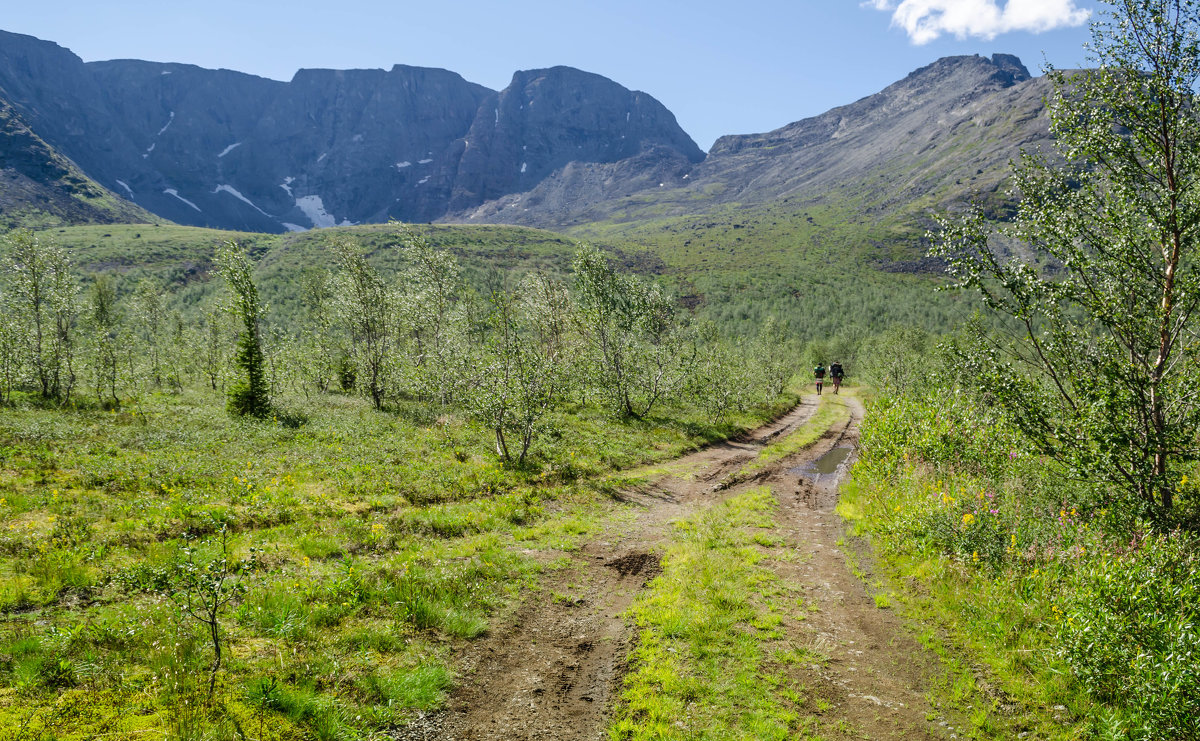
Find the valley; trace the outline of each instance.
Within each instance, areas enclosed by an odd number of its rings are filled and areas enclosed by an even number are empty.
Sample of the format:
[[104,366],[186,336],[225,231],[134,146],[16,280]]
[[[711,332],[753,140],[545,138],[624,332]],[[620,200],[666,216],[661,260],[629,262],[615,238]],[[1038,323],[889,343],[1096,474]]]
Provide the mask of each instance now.
[[[1200,409],[1195,315],[1200,308],[1200,130],[1193,101],[1200,70],[1200,11],[1183,0],[1110,5],[1117,23],[1093,25],[1097,67],[1035,75],[1012,53],[943,55],[856,100],[760,133],[721,135],[705,153],[659,99],[595,72],[538,61],[487,87],[445,68],[300,69],[285,80],[173,62],[89,60],[49,40],[0,30],[0,737],[17,741],[309,741],[1036,739],[1200,740]],[[843,386],[818,385],[831,364]]]

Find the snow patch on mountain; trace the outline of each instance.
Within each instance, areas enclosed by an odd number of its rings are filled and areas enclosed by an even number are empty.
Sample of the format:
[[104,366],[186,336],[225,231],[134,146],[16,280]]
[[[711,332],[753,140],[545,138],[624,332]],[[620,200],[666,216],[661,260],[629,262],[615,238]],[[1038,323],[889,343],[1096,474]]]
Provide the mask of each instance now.
[[271,217],[269,215],[237,190],[231,186],[226,184],[220,184],[214,189],[213,193],[224,192],[228,193],[243,202],[247,204],[265,216]]
[[309,195],[295,199],[296,205],[312,223],[313,227],[331,227],[337,224],[336,218],[326,211],[321,197],[316,195]]
[[202,210],[193,202],[179,195],[178,191],[173,188],[164,189],[164,194],[170,195],[186,204],[197,211],[202,213]]

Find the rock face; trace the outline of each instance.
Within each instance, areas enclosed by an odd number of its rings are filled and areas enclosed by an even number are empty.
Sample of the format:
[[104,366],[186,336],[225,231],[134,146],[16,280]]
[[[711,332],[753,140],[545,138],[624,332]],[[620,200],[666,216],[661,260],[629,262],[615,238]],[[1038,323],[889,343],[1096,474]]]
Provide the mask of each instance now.
[[565,67],[517,72],[503,91],[492,91],[445,70],[398,66],[388,70],[301,70],[287,83],[224,70],[130,60],[87,63],[53,43],[0,31],[0,104],[11,123],[1,168],[11,174],[0,185],[0,204],[27,202],[32,185],[26,173],[20,198],[3,193],[17,188],[14,163],[57,152],[56,168],[75,167],[111,191],[161,216],[184,224],[271,232],[384,220],[489,222],[561,227],[599,219],[625,220],[705,212],[722,204],[753,204],[793,198],[809,204],[839,197],[860,211],[885,211],[910,203],[941,204],[973,194],[1000,203],[997,191],[1018,151],[1049,141],[1043,98],[1049,87],[1010,55],[941,58],[872,96],[766,133],[721,137],[706,157],[657,100],[596,75]]
[[151,214],[110,192],[86,176],[72,161],[56,151],[34,133],[10,105],[0,100],[0,229],[58,224],[137,222],[156,220]]
[[287,84],[226,70],[128,60],[86,63],[56,44],[0,31],[0,96],[41,138],[106,187],[173,221],[203,226],[268,231],[386,220],[429,221],[477,207],[488,200],[525,191],[575,163],[608,164],[668,158],[688,164],[705,157],[660,102],[599,76],[564,67],[517,73],[506,90],[495,92],[445,70],[398,66],[388,70],[301,70]]
[[610,164],[577,163],[536,184],[527,194],[506,196],[457,215],[460,220],[562,226],[603,219],[622,219],[702,213],[725,203],[752,204],[788,199],[806,203],[853,199],[854,207],[881,211],[924,201],[933,206],[978,194],[991,199],[1008,174],[1008,163],[1022,150],[1049,143],[1048,125],[1042,100],[1049,88],[1045,78],[1032,78],[1017,57],[997,54],[990,59],[977,56],[946,57],[916,71],[876,94],[766,133],[720,137],[701,163],[661,160],[657,169],[643,165],[635,171],[624,169],[629,160]]
[[[1014,147],[1047,136],[1044,120],[1022,130],[1020,124],[1036,119],[1041,113],[1042,80],[1033,80],[1018,58],[1008,55],[997,55],[991,59],[975,56],[946,57],[914,72],[875,95],[764,134],[722,137],[714,144],[707,162],[691,177],[701,180],[716,180],[741,196],[752,192],[759,200],[810,187],[824,187],[835,181],[854,179],[871,171],[897,167],[909,169],[922,159],[931,176],[967,172],[959,165],[984,164],[989,171],[1006,162]],[[948,152],[943,145],[974,128],[981,145],[1003,149],[1004,159],[998,163],[978,148],[964,147],[956,154],[960,164],[948,159],[939,167],[930,166],[932,160],[940,160]],[[898,182],[890,180],[885,187],[895,188]]]
[[573,162],[610,163],[625,161],[656,149],[667,150],[693,163],[703,160],[704,154],[678,126],[673,115],[661,103],[644,93],[632,92],[600,76],[565,67],[516,73],[507,89],[484,100],[466,138],[467,147],[462,156],[458,181],[449,208],[459,211],[513,193],[525,192]]

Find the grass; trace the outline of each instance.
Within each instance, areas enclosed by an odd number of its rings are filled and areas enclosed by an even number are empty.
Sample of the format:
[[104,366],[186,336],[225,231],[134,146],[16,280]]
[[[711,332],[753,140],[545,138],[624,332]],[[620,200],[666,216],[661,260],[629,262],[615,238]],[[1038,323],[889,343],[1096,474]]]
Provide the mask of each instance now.
[[890,208],[870,213],[858,193],[830,192],[817,199],[787,198],[764,205],[712,204],[703,213],[683,215],[630,215],[577,227],[570,232],[576,238],[613,246],[636,245],[647,249],[665,263],[663,274],[692,305],[700,318],[714,321],[730,335],[753,333],[769,315],[782,320],[801,341],[843,336],[852,339],[897,323],[944,331],[956,325],[962,315],[963,297],[933,290],[941,281],[939,276],[923,272],[923,207],[903,215]]
[[[605,518],[625,516],[596,482],[620,468],[656,464],[776,416],[795,396],[715,425],[686,408],[625,425],[588,406],[563,409],[526,468],[498,465],[488,433],[446,411],[408,416],[372,411],[364,400],[340,396],[283,399],[308,419],[301,427],[230,419],[217,393],[188,387],[181,395],[149,394],[117,413],[88,408],[50,409],[22,399],[0,417],[0,737],[79,738],[147,732],[170,738],[226,737],[311,738],[364,737],[402,722],[410,713],[439,706],[453,680],[457,651],[515,603],[521,591],[598,529]],[[229,559],[248,565],[227,582],[240,591],[219,616],[224,660],[212,698],[206,689],[214,649],[202,625],[177,611],[179,569],[220,558],[220,529],[229,531]]]
[[785,739],[797,717],[796,702],[781,690],[785,677],[773,668],[770,642],[781,637],[773,604],[783,595],[776,575],[763,561],[764,553],[754,545],[756,532],[773,526],[771,513],[776,504],[770,490],[764,487],[741,494],[677,524],[661,572],[638,598],[630,611],[639,635],[609,737],[615,739],[720,738]]
[[959,729],[973,739],[1008,739],[1029,731],[1041,739],[1074,739],[1086,734],[1090,703],[1070,679],[1069,671],[1055,655],[1055,605],[1062,597],[1062,583],[1055,568],[1008,573],[974,565],[969,554],[964,558],[939,552],[909,535],[903,522],[931,509],[927,494],[936,485],[940,492],[947,482],[916,471],[897,479],[878,477],[871,469],[857,466],[852,479],[844,485],[838,511],[857,535],[870,537],[889,590],[875,595],[876,606],[893,608],[918,627],[918,638],[941,659],[942,673],[934,688],[935,699],[971,721],[972,728]]
[[[263,300],[271,306],[271,322],[287,326],[303,314],[302,278],[313,268],[334,268],[335,259],[326,239],[347,234],[360,242],[374,266],[389,277],[405,269],[404,251],[392,247],[400,242],[396,226],[377,224],[314,230],[302,233],[268,234],[229,231],[164,224],[110,224],[53,228],[47,233],[70,253],[73,262],[87,277],[109,272],[119,277],[119,290],[131,291],[141,279],[150,279],[170,290],[171,308],[187,313],[212,302],[224,286],[213,278],[213,257],[216,246],[231,239],[242,244],[257,261],[256,277]],[[507,283],[515,284],[526,273],[535,271],[566,277],[577,242],[571,238],[538,229],[505,226],[425,225],[413,227],[426,236],[434,247],[451,252],[461,264],[467,283],[483,297]],[[651,273],[662,262],[634,245],[624,245],[609,252],[627,269],[640,267]]]
[[[920,228],[864,216],[855,201],[831,197],[821,204],[787,201],[759,206],[713,205],[709,213],[689,216],[657,215],[643,222],[597,222],[564,234],[521,227],[470,225],[417,225],[436,247],[451,251],[462,264],[467,282],[482,296],[532,270],[565,276],[579,239],[604,247],[624,269],[664,280],[702,320],[711,320],[731,336],[752,336],[770,315],[784,322],[799,341],[841,336],[853,347],[856,339],[896,322],[943,331],[955,325],[962,314],[961,296],[931,290],[941,281],[937,276],[902,272],[923,257]],[[171,308],[187,313],[214,300],[211,258],[216,244],[232,238],[245,244],[258,262],[258,284],[274,323],[288,325],[302,314],[302,278],[307,270],[334,263],[324,238],[339,234],[353,235],[369,250],[371,262],[386,275],[393,275],[404,266],[401,252],[387,247],[397,242],[395,227],[383,224],[342,227],[283,235],[233,232],[171,225],[136,224],[60,227],[48,230],[85,274],[114,273],[120,278],[120,291],[131,291],[140,279],[150,278],[171,290]]]

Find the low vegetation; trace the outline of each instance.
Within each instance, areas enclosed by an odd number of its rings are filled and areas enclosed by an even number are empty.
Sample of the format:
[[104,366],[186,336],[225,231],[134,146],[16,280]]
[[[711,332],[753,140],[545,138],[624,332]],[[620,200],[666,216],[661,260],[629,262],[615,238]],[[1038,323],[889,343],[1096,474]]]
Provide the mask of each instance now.
[[[1190,0],[1119,1],[1092,27],[1095,70],[1076,74],[1054,73],[1049,117],[1058,152],[1052,157],[1029,152],[1012,173],[1021,202],[1011,223],[996,225],[975,214],[943,222],[931,252],[947,261],[955,286],[975,292],[1009,332],[988,331],[974,322],[939,353],[897,352],[902,338],[894,334],[879,350],[882,396],[873,404],[862,432],[863,456],[841,508],[878,546],[917,610],[942,626],[971,659],[987,665],[1001,683],[994,706],[969,709],[979,737],[1005,737],[1033,731],[1039,736],[1156,739],[1200,739],[1200,608],[1194,598],[1200,588],[1198,465],[1200,460],[1200,407],[1196,400],[1197,225],[1196,166],[1200,159],[1200,131],[1193,102],[1200,73],[1200,5]],[[1036,707],[1054,707],[1060,717],[1031,729]],[[905,338],[928,348],[918,332]]]
[[638,633],[617,716],[609,733],[612,739],[723,738],[787,739],[796,719],[796,705],[803,703],[780,673],[773,670],[772,649],[783,643],[777,603],[787,597],[776,575],[761,562],[768,556],[756,545],[756,533],[773,525],[772,512],[777,502],[765,486],[729,499],[692,518],[675,523],[672,541],[662,562],[663,573],[652,581],[631,610]]
[[[478,636],[543,569],[555,568],[615,505],[592,483],[621,468],[662,460],[778,415],[797,400],[783,391],[789,346],[768,337],[735,345],[707,337],[676,314],[668,295],[638,279],[623,277],[599,252],[580,250],[576,281],[590,280],[587,305],[566,281],[531,272],[484,299],[465,286],[457,259],[413,234],[406,237],[403,281],[382,275],[352,242],[339,244],[339,269],[310,275],[302,321],[284,332],[258,297],[256,270],[246,251],[230,243],[218,259],[230,303],[187,315],[147,285],[118,291],[119,276],[80,283],[66,254],[42,235],[18,232],[9,236],[1,362],[8,375],[0,440],[0,736],[35,739],[164,733],[170,738],[232,737],[336,739],[372,736],[401,724],[411,713],[440,706],[453,681],[456,646]],[[717,407],[697,402],[695,375],[722,365],[748,385]],[[594,338],[601,336],[622,354],[619,368],[609,364]]]
[[0,419],[3,459],[0,540],[0,735],[16,738],[72,738],[155,729],[177,739],[253,732],[257,738],[343,738],[393,726],[414,710],[438,706],[453,678],[455,641],[479,636],[522,586],[593,532],[611,504],[587,483],[614,469],[663,460],[778,413],[790,398],[712,424],[701,411],[673,407],[670,416],[621,421],[596,406],[565,405],[545,420],[554,428],[525,467],[497,461],[492,433],[468,417],[431,405],[410,405],[403,414],[376,412],[367,398],[344,395],[280,399],[307,420],[299,428],[273,418],[250,421],[226,414],[220,392],[192,384],[179,393],[150,393],[117,409],[49,407],[21,393]]
[[[871,401],[862,431],[861,454],[838,510],[874,543],[909,613],[935,628],[925,638],[945,656],[953,687],[942,699],[961,703],[979,738],[1004,738],[1031,731],[1046,738],[1105,738],[1180,739],[1200,736],[1195,625],[1200,616],[1190,596],[1200,587],[1196,540],[1189,527],[1200,502],[1192,483],[1196,469],[1185,468],[1172,523],[1140,516],[1136,499],[1116,493],[1102,481],[1065,477],[1059,464],[1031,447],[1015,425],[967,386],[957,385],[956,355],[932,351],[926,356],[908,355],[904,364],[915,376],[943,379],[944,390],[879,381],[894,390]],[[993,677],[992,706],[978,705],[980,676]],[[983,675],[969,665],[987,667]]]

